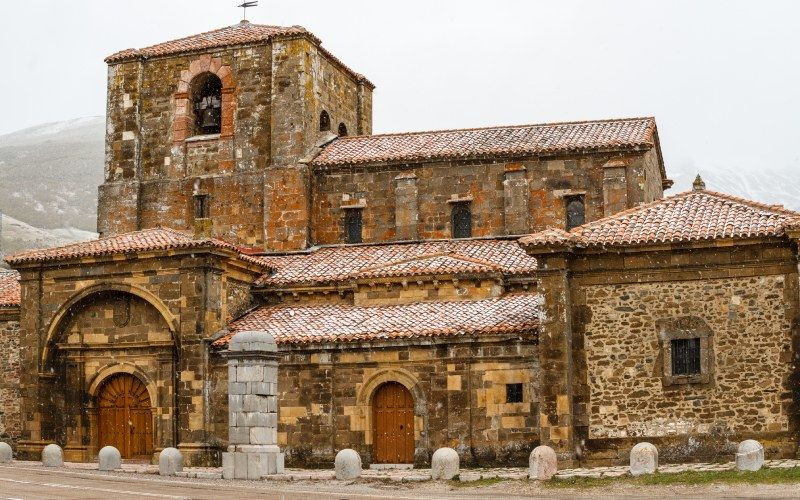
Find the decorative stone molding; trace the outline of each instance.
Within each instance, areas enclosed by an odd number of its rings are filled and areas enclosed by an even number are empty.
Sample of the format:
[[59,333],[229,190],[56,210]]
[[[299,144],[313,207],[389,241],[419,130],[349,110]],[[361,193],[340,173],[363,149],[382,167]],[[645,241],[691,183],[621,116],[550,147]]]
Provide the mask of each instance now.
[[[683,317],[657,320],[656,325],[662,353],[663,365],[663,385],[670,386],[684,384],[711,383],[713,377],[714,360],[713,345],[713,332],[703,319],[695,316],[685,316]],[[700,338],[700,373],[688,375],[674,375],[672,369],[672,340]]]
[[219,78],[222,84],[221,95],[221,124],[219,138],[233,137],[233,118],[235,114],[235,85],[230,66],[223,65],[220,58],[212,58],[210,54],[204,54],[191,62],[188,69],[182,71],[177,89],[174,95],[175,107],[173,123],[173,142],[177,143],[185,141],[191,134],[193,118],[191,106],[191,82],[197,76],[206,72],[214,74]]

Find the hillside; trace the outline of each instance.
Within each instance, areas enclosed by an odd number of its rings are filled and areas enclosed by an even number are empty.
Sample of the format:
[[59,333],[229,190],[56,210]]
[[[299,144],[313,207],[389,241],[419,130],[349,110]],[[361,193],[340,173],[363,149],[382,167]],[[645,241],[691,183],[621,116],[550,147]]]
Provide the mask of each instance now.
[[44,124],[0,136],[0,212],[31,225],[47,229],[72,227],[93,232],[96,228],[97,187],[103,180],[105,118],[101,117],[87,117],[60,122]]

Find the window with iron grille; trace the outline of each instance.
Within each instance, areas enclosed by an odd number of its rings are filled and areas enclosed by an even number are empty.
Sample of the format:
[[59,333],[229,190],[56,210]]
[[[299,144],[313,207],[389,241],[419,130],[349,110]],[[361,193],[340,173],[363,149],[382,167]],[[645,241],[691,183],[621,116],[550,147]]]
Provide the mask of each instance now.
[[583,196],[570,196],[565,198],[566,206],[566,230],[568,231],[573,228],[585,224],[585,205]]
[[469,202],[458,202],[456,203],[452,203],[452,234],[453,238],[468,238],[472,236],[472,225],[471,208]]
[[345,243],[362,243],[362,230],[363,226],[362,217],[362,209],[358,208],[349,208],[345,210],[345,219],[344,223],[345,235]]
[[513,383],[511,384],[506,384],[506,403],[518,403],[523,402],[523,383]]
[[672,359],[672,372],[673,376],[682,375],[690,375],[699,374],[701,370],[700,358],[700,338],[688,338],[684,339],[675,339],[671,340]]
[[194,195],[194,215],[195,219],[209,218],[209,195]]

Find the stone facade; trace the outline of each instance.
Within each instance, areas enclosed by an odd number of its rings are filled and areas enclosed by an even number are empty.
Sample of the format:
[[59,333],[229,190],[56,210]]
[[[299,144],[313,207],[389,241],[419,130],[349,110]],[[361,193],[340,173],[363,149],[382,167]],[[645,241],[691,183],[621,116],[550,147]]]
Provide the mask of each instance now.
[[[564,227],[566,219],[566,196],[575,195],[584,196],[586,221],[595,220],[609,214],[663,197],[662,181],[657,150],[632,155],[600,153],[575,156],[512,158],[497,157],[478,161],[446,161],[329,167],[316,169],[312,189],[312,242],[319,244],[344,243],[344,210],[355,205],[363,207],[363,242],[377,242],[395,240],[451,238],[451,204],[454,200],[470,202],[473,221],[473,236],[479,237],[524,234],[552,227]],[[622,177],[610,181],[604,176],[610,161]]]
[[45,268],[20,266],[22,293],[20,321],[20,365],[34,368],[22,370],[21,385],[26,388],[21,397],[23,427],[18,452],[20,457],[35,458],[47,442],[62,443],[67,460],[90,460],[99,450],[97,395],[102,382],[116,373],[129,373],[140,379],[148,389],[153,413],[154,455],[166,447],[175,446],[183,451],[189,464],[213,463],[219,460],[218,438],[209,434],[205,394],[207,337],[218,329],[251,298],[233,291],[249,284],[262,269],[224,255],[195,250],[191,252],[167,252],[119,261],[112,259],[86,259]]
[[[171,228],[208,233],[245,245],[281,249],[300,249],[309,244],[309,214],[305,204],[310,188],[310,170],[301,162],[320,141],[319,116],[324,109],[337,127],[342,122],[351,133],[371,133],[371,85],[354,74],[320,46],[312,36],[292,36],[259,43],[222,47],[200,54],[195,53],[109,61],[105,181],[99,192],[98,231],[106,236],[159,226],[169,219]],[[191,85],[197,75],[215,73],[222,81],[222,126],[219,134],[199,135],[192,131]],[[192,203],[195,195],[209,196],[209,221],[196,221]]]
[[[372,462],[373,432],[372,395],[383,382],[397,381],[406,386],[414,398],[415,464],[429,466],[431,454],[444,444],[455,448],[462,457],[462,463],[472,465],[525,464],[532,448],[538,444],[538,382],[535,378],[537,360],[535,342],[531,338],[500,337],[443,342],[402,342],[391,344],[366,344],[345,347],[332,345],[310,348],[296,347],[288,350],[279,362],[279,409],[278,444],[285,453],[287,466],[325,467],[332,463],[338,450],[349,447],[356,450],[367,464]],[[524,388],[522,403],[506,403],[506,384],[521,383]],[[218,428],[226,424],[226,407],[219,398],[214,404]],[[225,384],[225,363],[215,363],[215,386]]]
[[18,308],[0,308],[0,440],[15,446],[20,438],[22,424],[20,410],[20,375],[21,371],[20,358],[20,335],[19,312]]
[[[544,293],[554,301],[559,289],[571,291],[563,300],[571,312],[568,325],[557,326],[573,333],[566,372],[572,373],[573,440],[580,445],[582,457],[592,463],[620,463],[632,445],[644,439],[657,445],[663,459],[670,462],[715,459],[731,452],[742,439],[757,435],[772,457],[787,457],[795,455],[797,426],[796,346],[798,302],[797,257],[789,244],[765,243],[721,247],[711,246],[657,251],[640,250],[623,255],[598,253],[562,260],[556,255],[544,258],[546,267],[556,267],[559,260],[569,271],[568,281],[554,291]],[[669,374],[669,334],[681,329],[683,337],[701,337],[701,375],[675,381]]]

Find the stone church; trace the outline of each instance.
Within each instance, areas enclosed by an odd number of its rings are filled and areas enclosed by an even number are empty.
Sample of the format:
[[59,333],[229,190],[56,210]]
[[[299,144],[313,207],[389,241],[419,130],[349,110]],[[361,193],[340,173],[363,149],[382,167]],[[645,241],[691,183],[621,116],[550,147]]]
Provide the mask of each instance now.
[[63,446],[66,460],[92,461],[102,445],[117,445],[125,458],[149,460],[165,447],[177,446],[190,464],[217,464],[228,443],[227,370],[223,354],[238,331],[271,332],[280,347],[278,431],[272,438],[286,454],[287,465],[329,466],[338,449],[354,448],[367,464],[426,464],[436,447],[455,447],[465,465],[521,465],[538,443],[553,446],[563,464],[618,463],[642,439],[657,444],[665,461],[708,459],[727,454],[741,438],[759,438],[769,457],[796,456],[798,436],[798,212],[709,191],[698,177],[693,190],[672,196],[653,117],[372,135],[373,83],[338,60],[306,29],[245,23],[109,56],[105,172],[99,195],[99,240],[8,256],[12,271],[0,275],[0,439],[11,441],[19,458],[35,458],[48,442]]

